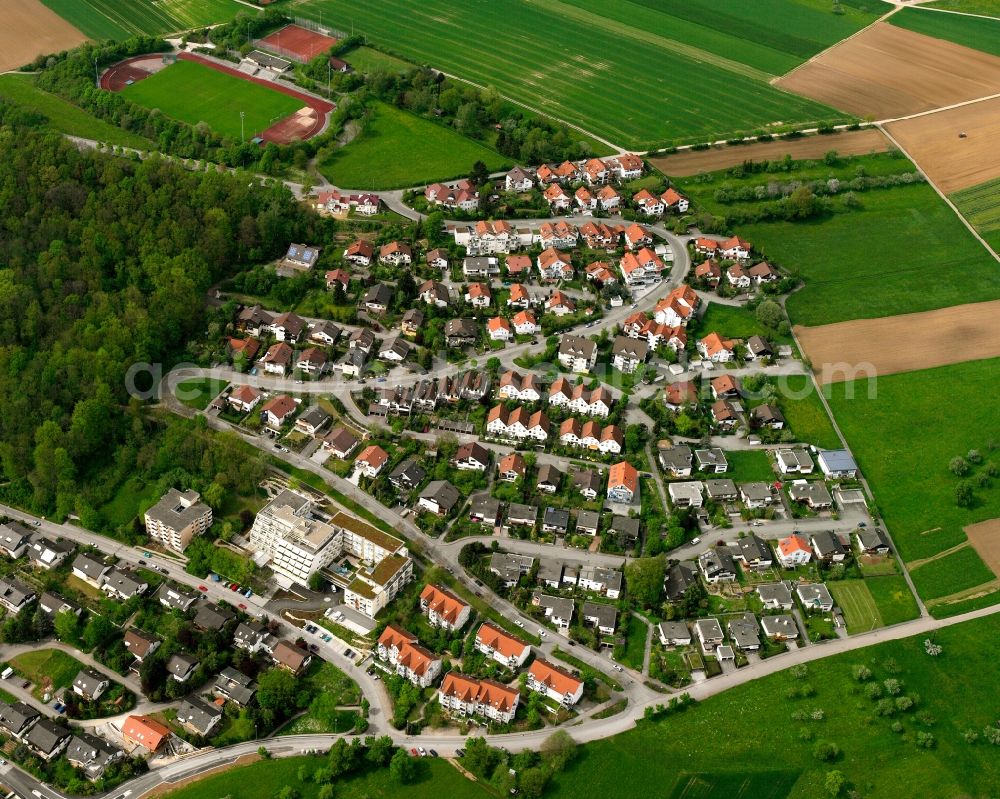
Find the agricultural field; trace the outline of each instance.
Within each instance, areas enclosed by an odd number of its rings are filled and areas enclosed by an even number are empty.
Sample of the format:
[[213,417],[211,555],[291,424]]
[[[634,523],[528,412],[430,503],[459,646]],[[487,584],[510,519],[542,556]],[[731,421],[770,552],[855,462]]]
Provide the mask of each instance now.
[[924,5],[925,8],[955,11],[971,14],[1000,17],[1000,0],[935,0]]
[[[956,488],[961,480],[950,471],[950,460],[978,448],[986,462],[998,461],[997,452],[989,447],[1000,440],[1000,420],[995,411],[995,387],[1000,379],[1000,358],[879,377],[872,396],[867,380],[829,386],[831,408],[873,491],[875,503],[891,533],[900,555],[906,562],[929,558],[966,542],[965,525],[1000,517],[1000,485],[975,486],[970,508],[956,504]],[[973,549],[969,549],[968,554],[950,555],[920,566],[911,574],[923,598],[942,597],[994,578]]]
[[1000,100],[992,99],[911,119],[887,124],[886,129],[943,193],[947,194],[973,187],[1000,177],[1000,155],[996,150],[995,133],[1000,117]]
[[92,39],[123,39],[142,34],[151,35],[176,32],[231,20],[238,13],[253,10],[233,0],[143,0],[41,0],[52,10]]
[[950,195],[951,199],[970,223],[995,251],[1000,251],[1000,177],[993,180],[962,190]]
[[[818,660],[808,665],[805,676],[795,677],[787,670],[735,687],[657,722],[640,721],[635,730],[581,747],[580,755],[557,779],[547,795],[554,799],[578,798],[582,784],[592,796],[732,796],[742,777],[761,776],[760,792],[745,796],[765,795],[763,771],[772,763],[801,776],[784,794],[795,799],[811,799],[830,795],[823,786],[828,771],[841,770],[853,789],[866,799],[894,799],[900,795],[900,785],[920,785],[921,797],[986,796],[1000,783],[1000,764],[993,748],[982,741],[982,729],[996,723],[996,695],[1000,688],[1000,676],[995,667],[1000,637],[1000,617],[993,616],[938,630],[932,637],[943,649],[938,657],[927,656],[923,644],[926,634]],[[921,697],[912,711],[894,713],[891,718],[877,716],[862,684],[853,677],[853,668],[862,663],[872,671],[870,682],[882,682],[890,676],[901,681],[904,694]],[[726,789],[723,794],[678,792],[677,783],[689,784],[694,769]],[[835,764],[821,762],[812,754],[817,741],[834,742],[842,751]],[[806,683],[816,691],[806,699],[791,699],[788,690]],[[919,749],[914,741],[919,732],[930,732],[935,739],[933,749]],[[980,740],[971,745],[962,736],[966,730],[975,730]],[[809,720],[811,712],[822,710],[822,721]],[[892,732],[892,723],[900,722],[901,732]]]
[[204,122],[220,135],[239,141],[241,134],[241,111],[245,114],[242,128],[247,140],[264,131],[276,120],[294,113],[304,105],[302,101],[255,83],[240,79],[192,61],[179,61],[122,90],[123,94],[132,101],[148,108],[156,108],[166,115],[191,124]]
[[414,64],[367,46],[362,46],[352,50],[343,57],[357,72],[368,73],[377,71],[403,73],[415,68]]
[[[848,209],[842,198],[831,198],[836,212],[803,221],[769,221],[729,226],[753,244],[756,251],[788,273],[803,280],[805,286],[788,297],[786,308],[792,324],[814,326],[856,319],[896,315],[1000,298],[1000,272],[991,256],[928,184],[914,183],[856,192],[857,206]],[[723,217],[754,212],[757,201],[723,203],[718,200],[718,191],[753,189],[797,181],[838,179],[843,183],[851,180],[860,168],[870,177],[901,175],[914,172],[915,167],[897,152],[841,158],[833,165],[813,160],[794,162],[787,173],[777,161],[764,173],[717,172],[679,180],[681,190],[691,197],[695,208]],[[872,253],[871,241],[879,241],[878,253]]]
[[[481,159],[492,172],[508,167],[510,163],[496,151],[463,136],[454,130],[382,103],[372,103],[374,115],[357,138],[341,149],[337,150],[319,167],[322,174],[337,186],[370,190],[411,187],[424,183],[467,175],[475,162]],[[379,169],[373,169],[372,164],[379,164]]]
[[[348,0],[309,0],[295,8],[298,14],[345,27],[349,22],[379,48],[485,86],[494,86],[532,109],[570,123],[621,146],[644,149],[794,123],[829,121],[846,117],[834,109],[771,87],[769,80],[833,42],[867,24],[872,17],[855,9],[840,17],[813,0],[762,0],[751,8],[734,0],[722,2],[671,3],[667,11],[660,3],[539,0],[515,0],[502,4],[481,0],[458,4],[445,0],[392,0],[388,3],[359,5]],[[482,42],[504,41],[484,59]],[[553,30],[561,31],[557,41],[550,35]]]
[[989,583],[996,577],[979,555],[970,545],[956,550],[951,553],[929,561],[910,570],[911,577],[922,598],[929,602]]
[[748,161],[782,160],[787,154],[796,160],[820,158],[832,150],[843,156],[863,155],[890,150],[891,144],[878,128],[870,127],[857,130],[820,135],[809,135],[792,139],[783,139],[734,145],[720,145],[704,150],[686,150],[664,156],[648,159],[651,165],[665,174],[676,177],[684,177],[731,168]]
[[[1000,328],[994,323],[1000,311],[1000,299],[916,313],[838,323],[816,327],[796,327],[795,332],[805,353],[809,358],[820,383],[832,382],[870,373],[884,375],[1000,356]],[[937,330],[938,334],[930,337],[922,335],[927,330]]]
[[149,140],[94,117],[75,105],[37,87],[32,76],[12,73],[0,75],[0,97],[23,108],[43,114],[48,120],[46,127],[57,132],[96,140],[105,143],[143,149],[150,149],[153,145]]
[[800,771],[762,771],[736,774],[729,772],[699,773],[681,773],[676,780],[672,790],[667,796],[671,799],[716,799],[720,797],[729,797],[729,799],[784,799],[788,796],[800,775]]
[[[964,15],[929,12],[914,8],[904,9],[890,17],[889,21],[892,25],[959,45],[991,54],[1000,57],[1000,18],[996,20]],[[997,15],[999,6],[993,3],[993,14]]]
[[5,0],[3,7],[3,26],[0,30],[0,72],[16,69],[34,60],[37,56],[72,48],[86,40],[86,36],[72,25],[44,6],[40,0]]
[[[995,56],[881,21],[781,78],[777,83],[779,87],[857,115],[882,120],[900,117],[994,94],[1000,77],[1000,60]],[[971,19],[975,22],[991,22],[945,14],[906,10],[889,18],[894,20],[912,13],[920,17]]]
[[[790,296],[785,307],[793,324],[812,326],[860,318],[872,318],[934,309],[1000,298],[1000,273],[994,260],[929,185],[917,184],[859,194],[861,208],[809,222],[767,222],[743,226],[737,231],[782,268],[804,280],[804,287]],[[872,252],[872,241],[879,241],[878,252]]]
[[848,633],[853,634],[867,632],[883,625],[878,608],[865,580],[857,579],[829,581],[828,586],[838,606],[843,611]]
[[[324,756],[300,756],[261,761],[250,765],[230,769],[161,795],[165,799],[217,799],[228,796],[244,799],[274,799],[285,786],[294,786],[299,799],[317,799],[321,786],[311,780],[301,781],[298,775],[303,767],[310,776],[327,762]],[[405,786],[405,795],[410,799],[440,799],[443,795],[453,799],[491,799],[495,794],[463,776],[459,771],[441,759],[427,758],[416,761],[416,778]],[[337,778],[337,796],[366,796],[372,799],[394,799],[400,795],[400,787],[387,768],[347,777]]]
[[809,443],[822,448],[839,448],[841,443],[826,411],[811,377],[807,375],[787,375],[778,379],[779,390],[777,400],[779,406],[797,441]]

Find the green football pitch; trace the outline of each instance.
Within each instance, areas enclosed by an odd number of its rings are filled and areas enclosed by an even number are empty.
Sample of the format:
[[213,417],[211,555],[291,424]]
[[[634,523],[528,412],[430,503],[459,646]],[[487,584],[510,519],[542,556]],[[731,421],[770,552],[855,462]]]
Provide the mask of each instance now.
[[302,101],[256,83],[250,82],[191,61],[179,61],[145,79],[125,88],[123,94],[134,102],[145,107],[158,109],[167,116],[193,124],[204,122],[220,135],[238,140],[241,135],[241,111],[244,115],[242,133],[248,139],[263,132],[275,122],[299,110],[304,105]]

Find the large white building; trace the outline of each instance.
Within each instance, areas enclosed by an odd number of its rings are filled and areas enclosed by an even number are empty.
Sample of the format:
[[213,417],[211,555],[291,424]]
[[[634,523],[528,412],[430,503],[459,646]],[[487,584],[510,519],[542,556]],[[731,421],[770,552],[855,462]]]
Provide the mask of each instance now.
[[250,533],[250,545],[257,553],[256,562],[269,565],[279,582],[305,584],[313,573],[327,566],[342,556],[349,556],[358,561],[358,568],[345,587],[344,603],[372,617],[395,597],[401,587],[412,578],[412,562],[403,541],[345,513],[338,513],[331,517],[323,513],[312,500],[291,490],[284,490],[259,512]]
[[193,538],[207,531],[213,523],[213,513],[211,508],[200,501],[200,495],[192,489],[183,493],[172,487],[156,504],[146,511],[144,519],[147,533],[151,539],[176,552],[183,552]]

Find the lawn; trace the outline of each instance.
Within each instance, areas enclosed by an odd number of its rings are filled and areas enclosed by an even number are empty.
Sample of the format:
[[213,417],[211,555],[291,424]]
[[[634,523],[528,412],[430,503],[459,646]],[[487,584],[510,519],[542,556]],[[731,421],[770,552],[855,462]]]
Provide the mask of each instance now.
[[9,663],[16,671],[34,684],[32,694],[37,698],[41,698],[44,693],[69,687],[84,665],[71,656],[60,650],[52,649],[40,649],[27,652],[10,659]]
[[[789,296],[786,305],[792,323],[812,326],[860,318],[872,318],[946,307],[958,304],[1000,298],[1000,274],[995,261],[929,185],[921,183],[857,192],[858,207],[845,211],[842,200],[835,200],[836,212],[802,222],[762,222],[740,225],[734,231],[752,243],[756,252],[804,282],[804,287]],[[700,209],[720,216],[759,209],[759,200],[723,204],[716,195],[719,190],[767,189],[769,184],[836,178],[842,182],[852,180],[859,168],[872,177],[912,173],[915,167],[906,159],[892,153],[842,158],[833,166],[814,160],[797,161],[787,173],[774,166],[771,171],[738,176],[724,171],[678,181]]]
[[647,636],[649,627],[644,621],[633,615],[629,615],[625,631],[626,641],[624,651],[618,659],[620,663],[641,672],[643,668]]
[[509,166],[507,160],[497,152],[444,126],[382,103],[373,103],[374,116],[355,140],[332,154],[320,167],[321,173],[338,186],[370,190],[400,188],[467,175],[476,161],[483,161],[492,172]]
[[[865,382],[833,384],[830,388],[832,409],[848,442],[872,488],[875,501],[905,562],[925,558],[966,541],[963,526],[1000,516],[1000,485],[975,489],[972,508],[959,507],[954,500],[958,479],[949,470],[950,459],[980,448],[989,462],[998,460],[996,453],[987,449],[991,441],[1000,441],[1000,418],[996,413],[995,389],[1000,379],[1000,358],[879,377],[876,396],[869,396]],[[939,564],[928,564],[915,572],[914,577],[926,568],[918,583],[923,596],[942,596],[975,584],[969,579],[991,579],[981,563],[968,563],[974,571],[970,577],[949,568],[950,558]]]
[[994,580],[995,576],[972,547],[968,546],[911,569],[910,574],[915,586],[923,599],[929,601],[970,589]]
[[13,73],[0,75],[0,96],[17,105],[44,115],[48,121],[47,127],[56,132],[91,139],[110,144],[145,149],[151,148],[152,144],[149,140],[94,117],[78,107],[37,87],[32,76]]
[[[393,0],[377,4],[359,4],[345,0],[310,0],[295,7],[298,14],[356,30],[378,47],[418,64],[426,64],[483,86],[495,86],[508,97],[623,146],[645,149],[679,141],[698,141],[735,131],[750,131],[768,126],[844,118],[838,111],[769,86],[770,79],[866,24],[872,18],[865,14],[834,15],[828,5],[810,0],[758,0],[751,9],[737,0],[659,3],[652,0],[608,4],[595,0],[512,0],[502,3],[480,0],[458,3],[447,0]],[[484,56],[483,42],[504,42]]]
[[111,500],[99,509],[102,516],[109,524],[113,528],[129,524],[139,513],[143,512],[157,501],[158,497],[155,484],[147,484],[134,476],[120,486]]
[[919,609],[903,575],[889,575],[868,578],[864,581],[870,594],[874,601],[883,624],[887,626],[910,620],[919,617]]
[[1000,251],[1000,178],[953,193],[950,198],[982,237],[996,250]]
[[[299,799],[316,799],[320,786],[311,781],[303,782],[299,779],[299,770],[304,767],[309,776],[325,764],[326,758],[318,756],[302,756],[267,760],[243,767],[230,769],[164,795],[170,799],[218,799],[229,796],[245,799],[273,799],[286,785],[294,786]],[[406,785],[404,791],[391,779],[388,768],[336,780],[336,795],[343,797],[359,797],[366,796],[370,799],[395,799],[405,793],[406,799],[439,799],[444,796],[454,799],[491,799],[496,795],[464,777],[461,773],[443,760],[429,758],[416,761],[416,779]]]
[[415,68],[414,64],[367,46],[361,46],[349,52],[344,58],[356,71],[364,73],[379,71],[394,73],[404,73]]
[[736,483],[755,481],[773,482],[776,476],[767,453],[763,450],[734,450],[725,452],[729,465],[729,469],[723,477],[731,479]]
[[827,584],[837,604],[843,611],[849,634],[866,632],[884,625],[874,599],[865,581],[860,579],[829,581]]
[[225,380],[206,378],[194,378],[178,384],[176,394],[177,398],[184,404],[198,410],[203,410],[208,407],[212,400],[222,392],[229,383]]
[[[920,797],[989,796],[1000,782],[1000,762],[993,747],[982,742],[982,729],[996,723],[996,696],[1000,688],[1000,674],[995,667],[1000,631],[1000,618],[994,616],[937,631],[933,639],[944,648],[938,658],[926,655],[923,644],[926,634],[809,663],[806,677],[796,678],[787,671],[745,683],[660,722],[640,722],[635,730],[581,747],[577,760],[559,775],[547,799],[570,799],[580,796],[580,785],[587,785],[586,796],[678,796],[673,786],[696,771],[727,787],[723,796],[731,796],[740,776],[763,772],[769,764],[779,764],[784,772],[802,771],[788,795],[794,799],[812,799],[829,795],[822,785],[829,770],[840,770],[864,799],[896,799],[902,786],[919,786]],[[888,717],[874,715],[874,704],[851,674],[856,664],[865,664],[873,671],[872,683],[892,677],[901,681],[903,693],[920,699],[913,710]],[[817,741],[835,742],[843,752],[834,764],[819,762],[812,753]],[[805,699],[791,699],[787,692],[798,683],[808,683],[816,692]],[[920,749],[914,744],[917,732],[930,732],[936,740],[933,749]],[[977,744],[965,743],[962,733],[972,729],[981,736]],[[896,720],[903,725],[899,734],[890,729]],[[822,712],[822,721],[809,719],[815,710]],[[915,712],[925,712],[921,722]]]
[[42,0],[42,2],[91,39],[125,39],[137,35],[171,33],[227,21],[240,12],[246,13],[249,7],[233,0],[123,0]]
[[[202,64],[189,61],[179,61],[145,79],[125,88],[123,94],[138,105],[158,109],[166,115],[191,124],[204,122],[220,135],[239,141],[242,133],[248,140],[268,128],[274,121],[292,114],[303,106],[302,101],[261,85],[220,72]],[[245,114],[241,131],[241,111]]]
[[795,435],[797,441],[811,444],[823,448],[839,448],[841,444],[819,395],[815,384],[809,375],[789,375],[777,378],[779,389],[777,401],[789,427]]
[[890,17],[890,24],[932,37],[949,41],[963,46],[1000,56],[1000,19],[995,20],[963,15],[931,12],[915,9],[904,9]]
[[710,332],[714,331],[726,337],[745,339],[755,335],[763,336],[769,340],[781,343],[791,343],[792,339],[790,335],[783,337],[776,335],[774,331],[764,327],[756,318],[754,311],[741,307],[728,305],[712,302],[708,306],[699,324],[699,331]]

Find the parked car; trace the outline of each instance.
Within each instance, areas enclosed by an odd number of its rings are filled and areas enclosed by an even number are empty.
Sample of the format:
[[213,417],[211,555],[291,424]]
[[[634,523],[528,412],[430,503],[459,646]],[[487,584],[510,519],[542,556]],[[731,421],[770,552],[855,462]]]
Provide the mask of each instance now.
[[199,585],[197,589],[203,592],[207,592],[208,588],[204,585]]

